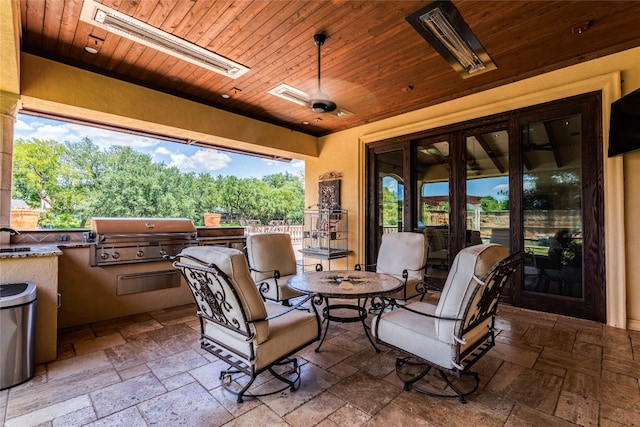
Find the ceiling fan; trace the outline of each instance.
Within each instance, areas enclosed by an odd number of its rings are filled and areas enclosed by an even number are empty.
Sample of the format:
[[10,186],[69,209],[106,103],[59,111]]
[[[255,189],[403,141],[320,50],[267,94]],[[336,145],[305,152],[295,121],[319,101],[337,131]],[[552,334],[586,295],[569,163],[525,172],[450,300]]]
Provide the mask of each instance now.
[[328,99],[328,96],[321,91],[321,48],[326,40],[326,35],[321,33],[313,35],[313,40],[318,49],[318,57],[317,61],[318,65],[317,92],[310,97],[309,104],[313,112],[318,113],[330,112],[335,110],[337,106],[334,102]]

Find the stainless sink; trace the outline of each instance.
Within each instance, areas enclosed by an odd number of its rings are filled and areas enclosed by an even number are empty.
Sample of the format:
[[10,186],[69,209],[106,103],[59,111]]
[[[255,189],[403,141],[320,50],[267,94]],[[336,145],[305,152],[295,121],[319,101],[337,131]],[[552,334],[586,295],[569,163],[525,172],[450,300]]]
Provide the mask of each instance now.
[[0,253],[7,253],[20,252],[29,251],[32,249],[29,247],[7,247],[3,248],[0,248]]

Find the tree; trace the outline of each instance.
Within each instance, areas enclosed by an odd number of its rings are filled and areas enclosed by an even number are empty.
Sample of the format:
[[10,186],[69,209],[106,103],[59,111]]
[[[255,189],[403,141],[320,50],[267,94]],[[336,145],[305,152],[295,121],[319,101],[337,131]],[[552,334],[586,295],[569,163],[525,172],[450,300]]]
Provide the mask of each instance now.
[[482,197],[480,201],[480,205],[483,211],[492,211],[503,210],[504,203],[489,195]]
[[42,210],[39,224],[44,226],[61,227],[79,227],[82,223],[79,216],[75,214],[77,209],[84,201],[86,194],[82,189],[82,181],[84,177],[66,157],[66,149],[64,145],[52,140],[41,140],[34,138],[27,141],[19,139],[14,142],[14,165],[12,197],[26,201],[31,208]]
[[383,195],[382,199],[383,207],[383,219],[382,217],[383,226],[396,226],[398,223],[398,204],[399,202],[396,195],[390,190],[386,187],[382,187]]
[[51,205],[51,194],[58,193],[58,177],[61,173],[60,159],[65,147],[53,140],[40,140],[35,138],[28,141],[19,139],[14,142],[14,149],[13,160],[14,164],[13,183],[13,193],[15,197],[24,200],[32,208],[36,209]]
[[264,224],[273,219],[301,222],[304,208],[304,179],[302,175],[282,174],[269,175],[261,180],[254,178],[242,179],[232,176],[218,176],[214,178],[207,174],[182,173],[176,168],[153,162],[151,156],[137,152],[129,147],[114,146],[103,152],[87,137],[80,141],[61,144],[54,141],[16,141],[14,152],[14,180],[13,197],[26,200],[32,207],[49,207],[40,224],[61,228],[83,227],[91,217],[184,217],[192,219],[196,225],[203,225],[204,213],[222,210],[241,218],[260,219]]

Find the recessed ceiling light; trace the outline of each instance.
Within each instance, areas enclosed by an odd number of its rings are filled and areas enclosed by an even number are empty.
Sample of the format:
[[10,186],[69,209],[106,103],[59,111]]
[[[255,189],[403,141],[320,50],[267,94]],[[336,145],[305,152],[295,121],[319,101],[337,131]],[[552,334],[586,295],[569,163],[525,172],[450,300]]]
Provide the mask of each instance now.
[[228,94],[221,94],[221,97],[224,99],[229,99],[230,97],[230,95]]
[[302,124],[304,125],[308,125],[311,123],[308,121],[303,121]]
[[85,47],[84,50],[88,53],[93,54],[97,54],[99,51],[104,41],[104,39],[100,37],[98,37],[90,33],[89,37],[89,41]]

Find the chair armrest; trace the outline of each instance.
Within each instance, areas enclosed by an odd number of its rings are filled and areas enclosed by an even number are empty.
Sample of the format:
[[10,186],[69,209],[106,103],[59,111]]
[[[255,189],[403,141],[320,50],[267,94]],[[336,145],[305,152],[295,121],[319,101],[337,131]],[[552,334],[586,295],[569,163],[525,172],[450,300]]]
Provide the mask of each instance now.
[[318,272],[323,271],[323,267],[322,264],[318,263],[316,263],[306,264],[302,262],[296,262],[296,265],[303,268],[310,266],[314,266],[316,272]]
[[309,294],[304,298],[296,303],[295,305],[287,306],[282,306],[287,308],[286,309],[280,312],[271,315],[265,318],[264,320],[270,320],[279,317],[288,313],[296,309],[299,309],[303,304],[312,299],[315,295],[316,294]]
[[272,270],[258,270],[252,267],[249,267],[249,270],[253,272],[262,273],[273,273],[273,277],[278,280],[281,276],[280,272],[276,269]]
[[392,305],[394,309],[401,309],[406,310],[412,313],[426,317],[432,318],[440,320],[451,321],[460,321],[464,320],[463,318],[438,316],[418,311],[411,308],[406,305],[402,305],[395,303],[390,304]]

